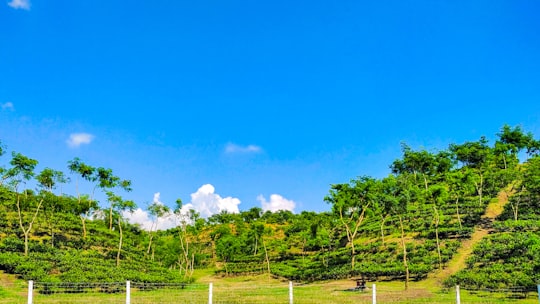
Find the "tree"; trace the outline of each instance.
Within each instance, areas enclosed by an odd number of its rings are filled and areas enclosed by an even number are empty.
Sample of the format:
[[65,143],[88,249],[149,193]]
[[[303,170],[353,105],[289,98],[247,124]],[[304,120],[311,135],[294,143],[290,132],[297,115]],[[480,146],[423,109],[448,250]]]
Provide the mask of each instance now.
[[452,168],[454,164],[450,153],[443,151],[436,153],[431,153],[425,150],[414,151],[406,144],[402,142],[402,147],[403,155],[402,159],[395,160],[390,167],[394,174],[398,174],[408,173],[413,175],[416,181],[418,175],[422,175],[425,192],[428,188],[428,179],[440,174],[447,172]]
[[116,266],[119,267],[122,248],[123,242],[123,229],[124,219],[122,213],[127,211],[131,213],[136,209],[136,205],[133,201],[129,200],[125,200],[121,197],[115,194],[111,191],[107,191],[106,193],[108,200],[111,204],[111,210],[112,218],[116,220],[116,223],[119,230],[119,238],[117,254],[116,259]]
[[[122,180],[117,176],[113,175],[112,169],[107,169],[102,167],[98,167],[96,173],[96,179],[98,182],[98,187],[104,191],[108,198],[110,197],[109,193],[111,189],[120,188],[127,192],[131,191],[131,180]],[[113,224],[113,206],[115,202],[109,200],[109,230],[112,230]]]
[[212,241],[213,253],[214,259],[220,258],[223,263],[227,276],[229,272],[228,269],[227,264],[241,248],[238,238],[232,234],[231,230],[228,224],[220,224],[213,226],[209,234]]
[[263,213],[262,209],[259,207],[253,207],[246,211],[241,212],[241,216],[242,216],[244,221],[248,223],[255,221],[261,217]]
[[324,198],[326,202],[332,204],[332,210],[334,214],[338,216],[343,228],[345,229],[348,243],[351,248],[351,268],[355,270],[355,258],[356,252],[354,242],[358,234],[361,225],[365,219],[366,213],[373,203],[376,196],[376,183],[374,178],[364,176],[354,180],[349,184],[336,184],[331,186],[330,194]]
[[412,199],[415,195],[415,190],[413,189],[407,174],[396,177],[397,179],[398,187],[394,188],[396,189],[395,195],[396,199],[394,204],[391,209],[394,215],[398,217],[400,226],[403,257],[402,259],[405,271],[405,289],[407,290],[409,286],[410,275],[408,261],[407,256],[407,252],[403,219],[403,215],[407,214],[407,210],[408,206]]
[[410,275],[407,255],[407,251],[403,216],[407,214],[408,205],[417,195],[417,190],[410,178],[414,173],[403,173],[399,175],[389,175],[381,181],[380,188],[380,193],[378,205],[378,210],[383,218],[385,218],[391,215],[398,218],[402,251],[402,261],[405,272],[405,289],[408,289],[410,279]]
[[[158,223],[159,223],[159,219],[166,215],[170,213],[170,208],[157,201],[154,201],[148,208],[149,213],[153,219],[152,226],[150,227],[149,236],[149,242],[147,250],[147,255],[149,255],[152,247],[152,240],[154,236],[154,229],[158,230],[157,229]],[[153,259],[153,253],[152,255],[152,261]]]
[[440,206],[444,204],[447,199],[448,195],[447,190],[444,185],[438,184],[430,186],[427,193],[428,197],[428,200],[433,203],[433,211],[435,226],[435,230],[437,250],[439,265],[439,269],[442,269],[442,260],[440,247],[439,232],[439,226],[441,219]]
[[391,216],[392,210],[397,203],[396,195],[398,186],[397,181],[394,175],[390,175],[380,181],[379,188],[378,196],[376,202],[376,213],[378,213],[381,218],[380,223],[381,242],[384,246],[385,242],[384,227],[387,219]]
[[470,168],[475,174],[472,177],[473,182],[479,198],[479,204],[483,205],[484,175],[488,169],[487,162],[488,164],[488,159],[492,152],[490,147],[487,145],[488,141],[485,137],[481,137],[479,141],[475,142],[467,142],[461,145],[451,144],[449,148],[457,161],[463,164],[463,166]]
[[[56,205],[62,202],[62,196],[60,193],[60,197],[54,197],[53,192],[57,185],[65,184],[68,180],[65,176],[63,172],[55,170],[48,168],[44,168],[36,178],[38,184],[42,189],[40,192],[43,201],[46,202],[43,211],[49,227],[50,227],[51,237],[51,246],[54,247],[54,233],[53,222],[52,220],[56,210]],[[47,216],[48,213],[51,216]]]
[[195,254],[191,249],[189,237],[187,228],[191,223],[194,230],[195,229],[197,233],[198,229],[197,223],[199,219],[199,214],[193,209],[189,209],[187,213],[183,208],[182,200],[177,198],[176,202],[176,206],[174,212],[178,221],[178,233],[181,251],[181,253],[178,258],[178,263],[180,271],[184,273],[184,277],[192,277],[194,270]]
[[79,219],[80,217],[83,233],[83,239],[87,238],[86,220],[89,216],[89,214],[92,210],[97,208],[97,204],[94,200],[94,193],[97,185],[95,185],[90,196],[86,195],[81,195],[79,191],[79,177],[80,177],[88,182],[93,183],[97,182],[96,169],[93,167],[88,165],[83,162],[78,158],[74,158],[74,159],[68,162],[68,168],[71,173],[77,174],[76,185],[77,198],[79,207]]
[[[11,167],[7,171],[6,175],[10,180],[10,184],[16,194],[16,204],[19,226],[24,236],[24,255],[27,256],[29,249],[28,247],[29,235],[40,210],[43,201],[41,198],[37,203],[30,219],[25,225],[24,221],[25,217],[23,207],[31,207],[31,203],[28,199],[28,191],[24,191],[24,198],[19,191],[19,186],[23,183],[25,183],[31,179],[34,175],[34,170],[38,163],[38,161],[27,157],[19,153],[13,152],[12,155],[12,160],[10,161]],[[23,206],[23,200],[27,205]],[[30,198],[34,198],[32,195]]]
[[446,174],[446,182],[448,186],[449,192],[450,197],[454,200],[456,211],[456,215],[460,229],[462,229],[462,224],[460,212],[460,199],[462,199],[474,191],[470,177],[471,175],[470,171],[462,169],[463,170],[455,170]]
[[536,146],[536,142],[533,137],[532,133],[525,134],[521,127],[517,126],[513,128],[505,124],[501,129],[501,131],[497,134],[499,139],[496,143],[497,150],[503,158],[504,163],[504,167],[506,170],[506,155],[510,155],[513,159],[517,160],[519,152],[525,149],[529,155],[534,154]]

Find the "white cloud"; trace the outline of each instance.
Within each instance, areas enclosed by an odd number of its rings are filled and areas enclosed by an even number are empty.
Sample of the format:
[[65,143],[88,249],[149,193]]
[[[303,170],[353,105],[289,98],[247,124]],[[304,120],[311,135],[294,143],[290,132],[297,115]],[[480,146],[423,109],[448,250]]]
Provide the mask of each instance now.
[[258,146],[254,145],[242,146],[231,143],[228,143],[225,148],[225,152],[228,153],[258,153],[262,151],[262,148]]
[[19,9],[30,10],[30,5],[31,7],[30,0],[13,0],[9,2],[8,5],[9,6],[15,9]]
[[14,104],[11,102],[8,102],[0,104],[0,106],[2,110],[9,110],[13,111],[14,109]]
[[191,194],[191,204],[193,209],[200,213],[201,217],[207,218],[215,214],[221,213],[222,211],[226,211],[230,213],[239,213],[238,205],[242,202],[238,198],[234,198],[230,197],[223,198],[219,195],[215,193],[215,188],[210,184],[205,184],[198,189],[197,192]]
[[67,141],[66,141],[69,147],[74,148],[76,148],[83,144],[90,144],[93,140],[95,137],[94,135],[86,133],[73,133],[73,135],[72,133]]
[[[172,228],[177,226],[177,219],[175,215],[171,212],[162,217],[158,219],[154,218],[151,218],[150,214],[147,211],[140,208],[137,208],[134,212],[124,211],[122,215],[132,224],[139,224],[143,230],[150,231],[160,230],[164,230]],[[160,200],[160,192],[154,194],[153,202],[157,204],[164,205]]]
[[[239,213],[238,205],[242,202],[237,198],[227,197],[223,198],[219,195],[215,193],[215,188],[210,184],[205,184],[198,189],[197,192],[191,194],[191,203],[185,204],[177,215],[171,212],[157,220],[151,217],[147,210],[138,208],[133,212],[124,211],[122,215],[132,224],[139,224],[141,228],[147,231],[154,230],[166,230],[180,225],[182,220],[190,224],[189,216],[191,208],[196,211],[205,219],[215,214],[225,211],[232,213]],[[160,200],[160,192],[154,194],[153,202],[159,204],[163,204]]]
[[257,199],[261,204],[263,211],[268,211],[275,212],[279,210],[283,210],[294,211],[296,204],[294,201],[286,199],[280,195],[276,194],[272,194],[270,197],[270,201],[269,202],[265,199],[263,195],[258,195]]

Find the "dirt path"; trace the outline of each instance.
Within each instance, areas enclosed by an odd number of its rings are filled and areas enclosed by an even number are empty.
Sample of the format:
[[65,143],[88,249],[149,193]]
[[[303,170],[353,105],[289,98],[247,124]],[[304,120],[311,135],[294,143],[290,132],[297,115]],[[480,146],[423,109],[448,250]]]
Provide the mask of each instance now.
[[470,239],[464,241],[461,246],[445,268],[441,271],[437,271],[427,279],[433,279],[439,284],[451,275],[465,268],[467,259],[472,253],[474,247],[479,242],[492,230],[491,226],[496,217],[500,215],[503,211],[505,206],[508,202],[508,192],[504,190],[498,194],[497,199],[491,201],[488,205],[484,214],[481,218],[481,222],[475,229]]

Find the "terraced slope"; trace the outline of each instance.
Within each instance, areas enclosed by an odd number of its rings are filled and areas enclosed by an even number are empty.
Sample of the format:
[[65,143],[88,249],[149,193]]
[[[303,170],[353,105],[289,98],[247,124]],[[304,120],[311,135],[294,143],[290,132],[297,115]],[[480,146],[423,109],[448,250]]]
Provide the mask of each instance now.
[[488,205],[480,223],[475,229],[470,239],[462,242],[462,245],[444,270],[434,272],[428,279],[432,279],[437,281],[437,283],[441,283],[451,275],[465,268],[465,263],[467,259],[472,253],[474,247],[478,243],[492,230],[492,226],[494,219],[503,212],[504,206],[508,203],[509,191],[506,189],[498,193],[497,198],[491,201]]

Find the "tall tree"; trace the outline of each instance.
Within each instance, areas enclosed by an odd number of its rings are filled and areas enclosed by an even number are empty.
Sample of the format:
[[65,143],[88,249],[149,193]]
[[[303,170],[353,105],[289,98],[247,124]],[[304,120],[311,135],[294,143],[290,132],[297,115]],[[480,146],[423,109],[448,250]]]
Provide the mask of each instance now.
[[111,191],[107,191],[106,193],[108,200],[111,204],[111,209],[112,219],[115,219],[117,226],[119,230],[119,237],[117,253],[116,260],[116,266],[119,267],[120,263],[122,247],[123,243],[123,230],[124,220],[123,213],[127,211],[131,213],[135,210],[136,204],[131,200],[124,200],[122,197],[115,194]]
[[180,245],[181,254],[178,257],[178,264],[180,271],[184,273],[184,277],[191,278],[194,272],[195,254],[192,249],[187,227],[190,226],[196,231],[193,232],[197,235],[199,231],[197,223],[199,219],[199,214],[194,209],[190,209],[186,212],[183,208],[183,204],[181,199],[176,199],[174,213],[178,222],[178,227],[177,227]]
[[24,214],[31,210],[23,210],[24,207],[31,208],[32,204],[28,198],[34,198],[34,196],[28,196],[28,191],[24,191],[24,196],[19,191],[19,186],[26,183],[35,175],[34,170],[38,163],[38,161],[27,157],[20,153],[12,152],[12,158],[10,162],[11,167],[7,171],[6,175],[12,188],[16,195],[16,208],[17,210],[19,227],[24,235],[24,256],[28,255],[29,248],[28,244],[29,240],[29,235],[40,210],[43,200],[39,199],[37,203],[30,219],[26,222]]
[[[149,242],[147,250],[147,255],[149,255],[152,247],[152,242],[154,235],[154,231],[158,229],[159,220],[170,213],[170,208],[166,206],[158,201],[154,201],[148,208],[148,212],[151,216],[153,220],[150,228],[149,235]],[[152,253],[152,261],[154,255]]]
[[435,223],[435,230],[436,242],[438,258],[439,265],[439,269],[442,269],[442,259],[440,246],[439,231],[439,226],[441,219],[441,214],[440,207],[446,202],[448,195],[447,189],[446,189],[445,185],[439,184],[430,186],[427,193],[428,197],[428,200],[432,202],[433,206],[433,219]]
[[475,142],[467,142],[461,145],[451,144],[449,148],[457,161],[474,172],[473,179],[474,185],[479,198],[479,204],[483,205],[483,192],[485,184],[484,182],[485,175],[488,169],[488,161],[492,151],[488,144],[486,137],[481,137],[479,141]]
[[342,226],[345,230],[348,242],[351,249],[351,269],[355,270],[355,259],[356,255],[355,240],[358,234],[360,226],[364,221],[366,217],[366,213],[373,203],[376,196],[376,180],[370,177],[364,176],[354,180],[349,184],[336,184],[331,186],[330,194],[325,197],[325,201],[331,204],[333,213],[338,216]]
[[532,133],[525,133],[520,126],[516,126],[513,128],[505,124],[501,129],[501,131],[497,134],[499,138],[496,143],[500,146],[499,151],[506,152],[503,156],[507,153],[512,157],[517,160],[518,155],[521,151],[526,150],[529,155],[533,155],[536,150],[536,142],[534,138]]
[[81,195],[79,188],[79,177],[88,182],[94,184],[97,180],[96,172],[96,168],[86,164],[79,158],[75,158],[68,162],[68,168],[72,174],[77,174],[76,185],[76,192],[79,208],[79,217],[81,221],[82,228],[83,234],[83,239],[86,239],[87,236],[86,221],[92,211],[97,208],[97,203],[94,199],[94,195],[97,184],[94,185],[92,191],[90,195]]
[[113,174],[112,169],[102,168],[104,167],[98,167],[96,173],[96,179],[98,183],[98,186],[107,196],[109,204],[109,230],[112,230],[113,224],[113,217],[114,201],[109,201],[111,189],[120,188],[127,192],[131,191],[131,180],[123,180],[119,177]]
[[396,196],[395,205],[391,208],[394,215],[398,217],[400,230],[401,234],[401,242],[403,255],[402,261],[404,266],[405,272],[405,289],[407,290],[409,286],[410,276],[409,266],[408,262],[406,242],[405,236],[404,221],[403,216],[407,214],[408,205],[413,199],[416,195],[415,193],[416,191],[412,185],[408,174],[403,174],[397,177],[398,188],[396,186],[395,198]]
[[38,184],[42,189],[40,193],[42,201],[46,202],[43,212],[44,212],[46,220],[50,230],[51,236],[51,246],[54,247],[54,231],[53,222],[54,215],[57,211],[57,205],[63,202],[61,192],[59,197],[55,197],[53,194],[53,190],[59,185],[65,184],[68,180],[62,171],[59,171],[48,168],[44,168],[36,177]]
[[376,212],[380,217],[380,223],[381,243],[385,246],[385,240],[384,229],[386,221],[392,214],[392,210],[397,204],[397,199],[396,194],[398,191],[397,187],[398,187],[397,181],[394,175],[391,175],[387,177],[382,179],[379,184],[379,190],[377,194],[378,195],[375,206],[376,208]]
[[454,200],[456,215],[460,229],[462,229],[462,223],[460,211],[460,201],[464,199],[468,195],[474,192],[474,188],[472,184],[470,171],[466,170],[455,170],[446,174],[446,182],[448,186],[449,192],[449,196]]
[[454,165],[454,163],[449,152],[445,151],[441,151],[436,153],[432,153],[425,150],[415,151],[410,148],[407,144],[402,143],[402,149],[403,155],[402,159],[395,160],[390,167],[393,173],[398,175],[401,174],[408,173],[413,175],[416,181],[418,175],[422,176],[424,190],[427,191],[430,179],[436,178],[436,177],[449,171]]

